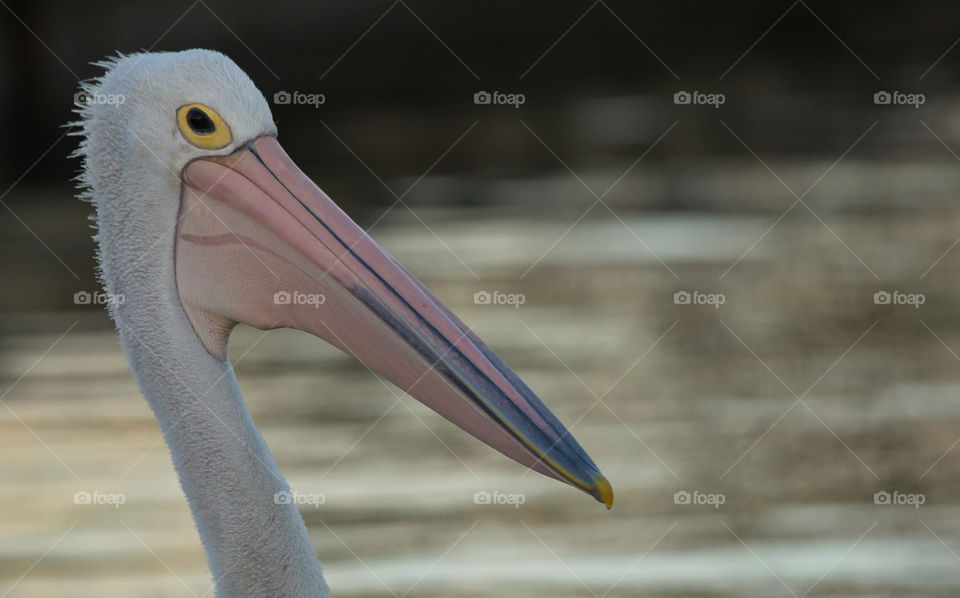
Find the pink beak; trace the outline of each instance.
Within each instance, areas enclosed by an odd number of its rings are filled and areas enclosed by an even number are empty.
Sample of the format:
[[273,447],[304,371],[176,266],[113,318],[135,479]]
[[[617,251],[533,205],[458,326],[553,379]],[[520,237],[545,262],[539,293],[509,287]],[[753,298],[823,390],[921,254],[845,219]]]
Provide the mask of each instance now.
[[273,136],[263,136],[248,143],[229,156],[195,159],[184,168],[181,213],[176,246],[176,271],[181,300],[200,338],[211,353],[223,359],[228,332],[238,321],[263,329],[290,327],[316,335],[348,353],[467,432],[521,464],[586,491],[609,508],[613,501],[612,487],[577,441],[517,375],[414,277],[388,255],[295,165]]

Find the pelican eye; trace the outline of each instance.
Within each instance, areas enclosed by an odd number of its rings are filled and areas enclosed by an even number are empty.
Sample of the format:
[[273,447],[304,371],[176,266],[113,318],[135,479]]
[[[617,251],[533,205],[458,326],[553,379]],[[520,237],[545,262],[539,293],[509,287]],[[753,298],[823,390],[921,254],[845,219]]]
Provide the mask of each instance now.
[[198,108],[194,107],[189,110],[187,114],[187,122],[192,131],[200,135],[207,135],[211,134],[216,130],[216,126],[207,114]]
[[214,110],[202,104],[188,104],[178,108],[177,119],[180,132],[189,143],[201,149],[216,150],[227,146],[232,140],[232,135],[229,127],[219,114]]

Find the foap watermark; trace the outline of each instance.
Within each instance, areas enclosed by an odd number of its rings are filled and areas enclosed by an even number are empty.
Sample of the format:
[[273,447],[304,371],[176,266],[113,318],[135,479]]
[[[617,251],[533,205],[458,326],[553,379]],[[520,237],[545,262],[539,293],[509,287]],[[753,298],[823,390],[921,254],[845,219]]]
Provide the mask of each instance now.
[[324,93],[308,93],[297,91],[282,91],[275,92],[273,99],[274,105],[305,105],[317,108],[326,103],[326,98]]
[[125,302],[125,298],[123,294],[118,294],[102,292],[89,292],[84,290],[74,293],[73,298],[74,305],[120,305]]
[[925,103],[925,94],[921,93],[906,93],[898,91],[889,92],[880,90],[873,94],[873,100],[874,104],[879,105],[903,105],[912,106],[916,109]]
[[878,291],[874,293],[873,300],[874,304],[879,305],[904,305],[911,306],[917,309],[925,303],[926,299],[925,295],[921,293],[905,293],[896,291]]
[[290,505],[288,504],[310,506],[317,508],[326,502],[325,495],[316,493],[303,493],[296,491],[288,491],[284,490],[274,494],[273,500],[274,504],[281,505]]
[[91,91],[81,90],[74,94],[74,103],[79,106],[86,105],[109,105],[118,106],[124,104],[127,98],[122,94],[108,94]]
[[473,499],[474,504],[481,505],[510,505],[517,509],[526,502],[526,498],[524,494],[516,493],[503,493],[499,491],[479,491],[474,494]]
[[674,504],[681,505],[705,505],[712,506],[717,509],[726,502],[725,494],[719,493],[704,493],[697,491],[690,492],[682,490],[674,493],[673,498]]
[[473,99],[475,105],[509,105],[518,108],[525,103],[526,99],[524,93],[508,93],[496,91],[491,92],[485,91],[479,91],[474,94]]
[[518,309],[521,305],[525,304],[526,300],[525,295],[520,293],[504,293],[497,291],[479,291],[474,293],[473,300],[475,305],[508,305]]
[[673,102],[677,105],[706,105],[718,108],[725,103],[725,95],[721,93],[708,93],[697,91],[690,92],[686,91],[679,91],[673,94]]
[[916,509],[927,502],[924,494],[920,493],[902,493],[898,491],[891,491],[882,490],[875,493],[873,497],[873,501],[875,505],[901,505],[912,506]]
[[121,493],[106,493],[98,491],[89,491],[81,490],[73,494],[73,503],[77,505],[109,505],[118,508],[126,502],[126,496]]
[[325,303],[325,295],[321,294],[311,294],[298,291],[289,292],[287,291],[279,291],[274,293],[273,300],[274,304],[279,305],[301,305],[312,306],[318,308]]
[[674,304],[679,305],[709,305],[718,309],[721,305],[725,304],[726,300],[725,295],[721,293],[705,293],[698,291],[688,291],[682,290],[674,293],[673,300]]

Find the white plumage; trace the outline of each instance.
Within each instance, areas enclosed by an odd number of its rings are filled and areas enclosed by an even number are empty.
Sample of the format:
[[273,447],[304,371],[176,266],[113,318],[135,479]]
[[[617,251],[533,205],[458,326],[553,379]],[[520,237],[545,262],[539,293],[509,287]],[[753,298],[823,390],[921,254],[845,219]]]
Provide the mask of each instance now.
[[101,64],[109,71],[87,87],[90,94],[120,94],[123,104],[88,104],[80,107],[82,182],[95,208],[101,277],[106,291],[123,296],[125,301],[111,308],[123,348],[139,386],[158,419],[206,551],[220,597],[312,597],[329,595],[313,548],[295,504],[274,505],[274,494],[290,489],[246,410],[231,365],[208,354],[194,333],[179,300],[174,267],[174,247],[180,201],[182,168],[198,152],[180,136],[170,116],[180,105],[197,101],[216,106],[233,128],[234,142],[213,154],[230,154],[242,140],[276,132],[268,105],[249,77],[224,55],[203,49],[177,53],[131,54]]

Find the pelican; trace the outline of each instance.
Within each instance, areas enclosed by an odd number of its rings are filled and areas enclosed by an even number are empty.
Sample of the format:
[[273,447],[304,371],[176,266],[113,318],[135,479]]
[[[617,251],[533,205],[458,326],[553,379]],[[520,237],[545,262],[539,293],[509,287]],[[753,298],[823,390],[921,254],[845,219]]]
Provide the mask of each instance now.
[[614,500],[611,485],[572,435],[508,366],[432,294],[390,256],[304,174],[281,147],[268,103],[249,77],[231,59],[215,51],[195,49],[179,52],[120,55],[95,64],[105,69],[102,76],[82,84],[86,100],[77,105],[81,196],[94,204],[100,280],[108,294],[124,298],[108,307],[134,378],[158,420],[207,557],[220,598],[327,597],[330,593],[302,518],[293,502],[276,499],[290,489],[244,404],[227,351],[229,333],[239,322],[264,330],[285,327],[303,331],[333,344],[470,434],[528,468],[578,488],[610,507]]

